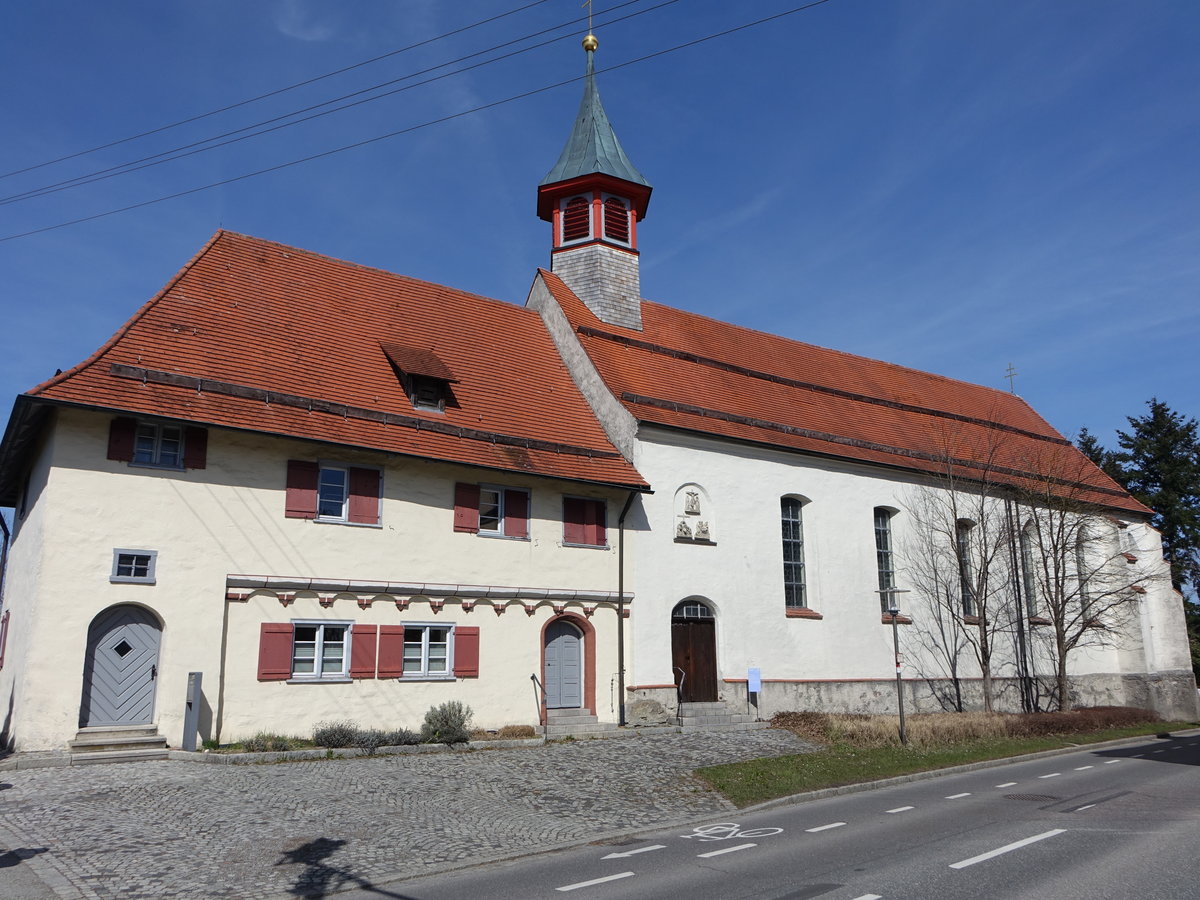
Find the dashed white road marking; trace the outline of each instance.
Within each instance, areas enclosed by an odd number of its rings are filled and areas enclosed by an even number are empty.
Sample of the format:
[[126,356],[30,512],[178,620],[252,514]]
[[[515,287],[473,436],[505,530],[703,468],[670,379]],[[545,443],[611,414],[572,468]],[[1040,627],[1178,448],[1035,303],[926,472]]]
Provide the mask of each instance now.
[[843,822],[836,822],[817,827],[806,829],[806,832],[811,833],[819,832],[841,827],[848,823]]
[[706,853],[698,854],[698,858],[709,858],[746,849],[752,848],[758,845],[754,843],[747,843],[745,844],[732,846],[712,851]]
[[1084,766],[1076,767],[1074,771],[1081,771],[1093,768],[1093,765],[1086,765]]
[[874,894],[867,894],[853,899],[856,900],[882,900],[882,895]]
[[1039,779],[1045,779],[1057,777],[1062,773],[1054,772],[1056,773],[1045,774],[1047,775],[1038,776]]
[[665,848],[665,845],[650,845],[623,852],[614,852],[602,857],[602,859],[606,859],[626,858],[638,854]]
[[1081,811],[1092,808],[1097,804],[1088,804],[1080,807],[1075,810],[1076,812]]
[[886,813],[890,814],[894,814],[903,812],[911,810],[916,807],[910,806],[903,806],[896,808],[887,810]]
[[1018,783],[1016,782],[1008,782],[996,785],[995,787],[1000,788],[1004,788],[1014,786]]
[[1132,757],[1135,758],[1143,758],[1148,754],[1136,754]]
[[1054,829],[1004,846],[988,852],[950,865],[951,869],[962,869],[1023,847],[1060,834],[1065,833],[1066,829]]
[[1115,760],[1110,760],[1105,762],[1104,764],[1114,764],[1119,762],[1122,760],[1117,759]]
[[560,892],[565,892],[592,886],[625,878],[636,875],[631,871],[621,873],[574,884],[559,887],[555,889]]
[[964,798],[970,796],[970,792],[964,792],[956,794],[947,796],[946,795],[945,799],[951,800]]
[[1165,748],[1163,749],[1157,749],[1153,751],[1152,752],[1152,753],[1157,754],[1165,752]]

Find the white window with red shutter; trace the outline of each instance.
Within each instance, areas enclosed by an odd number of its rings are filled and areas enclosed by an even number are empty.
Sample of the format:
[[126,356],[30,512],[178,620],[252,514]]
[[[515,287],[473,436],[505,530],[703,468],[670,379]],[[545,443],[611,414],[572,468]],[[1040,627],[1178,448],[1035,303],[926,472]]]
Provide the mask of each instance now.
[[288,460],[285,517],[311,519],[319,522],[376,526],[381,525],[381,502],[382,472],[379,468],[341,465],[334,463],[299,460]]
[[530,494],[528,490],[501,486],[456,483],[455,490],[454,530],[491,537],[513,538],[523,540],[529,540]]
[[260,626],[258,681],[317,682],[343,682],[362,679],[447,680],[479,677],[480,628],[450,623],[408,623],[393,625],[362,624],[350,621],[297,619],[290,622],[264,623]]
[[125,462],[132,466],[181,470],[206,468],[208,431],[204,427],[156,421],[139,420],[131,417],[116,417],[110,423],[107,459]]
[[563,496],[563,544],[570,546],[607,547],[606,522],[606,502],[600,499]]

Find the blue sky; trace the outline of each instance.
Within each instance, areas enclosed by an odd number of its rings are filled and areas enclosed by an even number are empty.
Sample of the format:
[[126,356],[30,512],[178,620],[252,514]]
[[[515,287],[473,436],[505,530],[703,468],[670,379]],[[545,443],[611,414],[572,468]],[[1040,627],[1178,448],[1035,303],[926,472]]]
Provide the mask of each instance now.
[[[643,294],[650,299],[795,338],[1000,388],[1010,362],[1018,369],[1017,391],[1066,435],[1086,426],[1106,442],[1154,394],[1187,415],[1200,416],[1200,53],[1200,4],[1185,2],[906,0],[832,0],[766,25],[600,75],[602,97],[625,148],[656,189],[640,235]],[[93,351],[222,227],[515,302],[523,302],[536,266],[549,264],[549,226],[535,218],[535,186],[556,160],[578,106],[576,83],[323,159],[122,214],[1,242],[0,404]],[[47,0],[9,6],[0,45],[0,68],[8,92],[0,168],[5,173],[114,141],[338,69],[507,11],[532,0],[298,0],[80,3]],[[584,67],[580,26],[571,26],[546,47],[275,133],[79,188],[0,206],[0,238],[172,194],[422,123],[578,76]],[[0,180],[0,196],[9,197],[246,126],[570,21],[582,13],[577,0],[549,0],[499,21],[186,126]],[[599,70],[799,5],[800,0],[680,0],[622,22],[600,24],[662,2],[596,0]]]

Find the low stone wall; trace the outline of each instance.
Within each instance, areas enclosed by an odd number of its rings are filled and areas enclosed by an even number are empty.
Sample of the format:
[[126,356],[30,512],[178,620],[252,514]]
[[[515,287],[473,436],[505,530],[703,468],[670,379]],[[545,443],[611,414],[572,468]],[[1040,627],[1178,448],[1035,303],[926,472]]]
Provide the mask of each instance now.
[[[723,683],[718,697],[734,711],[755,714],[764,721],[779,712],[796,711],[861,714],[897,714],[896,686],[893,680],[877,679],[870,680],[765,682],[757,698],[748,698],[746,682]],[[1195,681],[1190,671],[1157,674],[1095,674],[1072,677],[1068,707],[1125,706],[1152,709],[1168,720],[1200,721],[1200,707]],[[907,679],[902,682],[906,713],[925,713],[955,710],[955,684],[947,679]],[[993,679],[993,708],[1001,712],[1021,712],[1020,681],[1014,677]],[[642,700],[655,701],[671,716],[678,710],[675,691],[669,687],[632,690],[628,699],[629,704]],[[984,709],[981,679],[960,679],[958,688],[965,710]],[[1053,708],[1053,679],[1037,679],[1039,697],[1044,708]]]

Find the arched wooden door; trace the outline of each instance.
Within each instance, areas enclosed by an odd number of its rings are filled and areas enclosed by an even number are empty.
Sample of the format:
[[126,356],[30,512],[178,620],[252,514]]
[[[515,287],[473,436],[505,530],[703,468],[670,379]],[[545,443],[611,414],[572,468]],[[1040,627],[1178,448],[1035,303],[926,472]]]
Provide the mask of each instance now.
[[673,667],[675,684],[681,687],[682,702],[712,702],[718,700],[716,653],[715,618],[711,609],[705,602],[690,598],[678,604],[673,611],[671,622]]
[[576,627],[567,621],[562,620],[553,622],[545,630],[544,681],[547,709],[583,707],[584,668],[582,635]]
[[80,727],[151,724],[153,720],[158,657],[161,640],[161,628],[155,616],[142,607],[121,604],[99,614],[90,625],[85,663],[80,718]]

